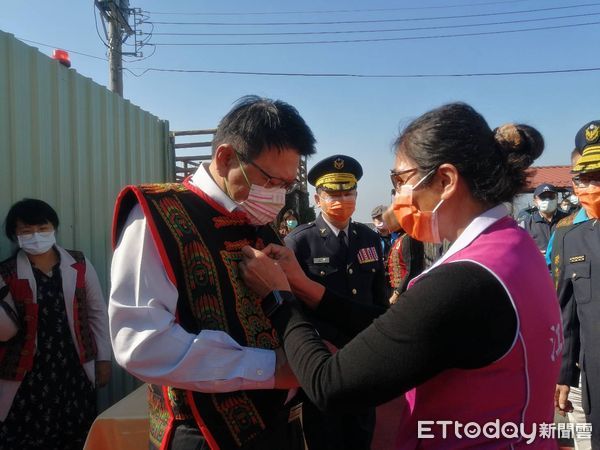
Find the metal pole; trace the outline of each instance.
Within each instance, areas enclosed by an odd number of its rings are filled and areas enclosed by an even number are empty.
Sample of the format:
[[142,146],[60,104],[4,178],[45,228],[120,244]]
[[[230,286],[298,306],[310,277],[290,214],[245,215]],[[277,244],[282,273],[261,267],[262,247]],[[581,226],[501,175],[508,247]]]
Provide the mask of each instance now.
[[122,97],[123,95],[123,83],[122,60],[122,42],[121,27],[119,26],[117,18],[111,17],[109,25],[109,60],[110,82],[110,90],[116,93]]

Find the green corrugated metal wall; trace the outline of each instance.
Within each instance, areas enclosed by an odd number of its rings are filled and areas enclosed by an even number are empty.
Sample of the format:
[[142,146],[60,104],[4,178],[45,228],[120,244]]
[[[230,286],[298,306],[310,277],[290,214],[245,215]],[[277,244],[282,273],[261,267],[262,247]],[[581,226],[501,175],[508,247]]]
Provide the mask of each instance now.
[[[127,184],[168,181],[172,177],[173,157],[168,144],[168,123],[141,109],[73,70],[67,68],[10,35],[0,31],[0,219],[2,223],[11,204],[25,197],[39,198],[51,204],[57,211],[61,222],[57,238],[61,246],[83,251],[96,268],[106,296],[108,295],[111,253],[110,232],[113,206],[117,193]],[[100,397],[101,409],[113,403],[136,385],[134,380],[113,366],[113,378],[109,387],[102,390]],[[0,241],[0,260],[8,257],[14,250],[2,231]]]

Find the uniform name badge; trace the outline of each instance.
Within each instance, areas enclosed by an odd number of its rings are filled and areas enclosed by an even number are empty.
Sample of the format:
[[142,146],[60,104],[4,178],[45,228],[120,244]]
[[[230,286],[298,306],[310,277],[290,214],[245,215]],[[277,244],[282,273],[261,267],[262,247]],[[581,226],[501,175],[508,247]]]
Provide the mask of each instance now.
[[360,264],[364,264],[378,261],[379,259],[377,252],[375,248],[376,247],[370,247],[366,248],[363,248],[358,251],[358,253],[357,257]]
[[318,257],[313,259],[313,263],[316,264],[325,264],[329,263],[330,259],[329,257]]

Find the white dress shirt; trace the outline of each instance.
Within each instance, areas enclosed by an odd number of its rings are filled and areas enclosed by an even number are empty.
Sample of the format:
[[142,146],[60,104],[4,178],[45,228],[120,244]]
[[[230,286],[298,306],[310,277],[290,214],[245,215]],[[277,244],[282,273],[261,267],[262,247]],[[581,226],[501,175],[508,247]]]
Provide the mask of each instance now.
[[338,236],[341,231],[344,231],[346,244],[350,243],[349,242],[349,236],[348,234],[350,221],[343,230],[338,228],[331,223],[326,217],[323,213],[322,217],[325,222],[330,228],[336,237]]
[[[146,382],[209,393],[227,392],[240,390],[273,388],[276,358],[273,350],[245,347],[240,345],[226,333],[221,331],[203,330],[197,334],[187,333],[175,320],[178,291],[169,279],[140,206],[136,205],[130,213],[114,253],[111,270],[111,290],[109,306],[110,332],[115,358],[127,371]],[[217,185],[208,172],[208,163],[203,163],[189,181],[229,211],[233,211],[237,206]]]

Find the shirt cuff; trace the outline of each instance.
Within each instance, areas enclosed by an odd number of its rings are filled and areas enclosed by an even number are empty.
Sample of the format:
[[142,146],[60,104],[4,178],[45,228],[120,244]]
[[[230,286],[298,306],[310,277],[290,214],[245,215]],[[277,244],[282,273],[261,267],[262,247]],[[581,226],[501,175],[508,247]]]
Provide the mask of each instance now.
[[241,390],[258,389],[273,389],[275,381],[274,376],[275,373],[276,359],[275,351],[271,350],[245,347],[245,355],[242,365],[246,368],[244,374]]

